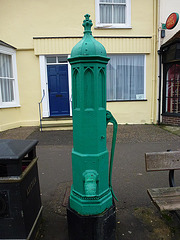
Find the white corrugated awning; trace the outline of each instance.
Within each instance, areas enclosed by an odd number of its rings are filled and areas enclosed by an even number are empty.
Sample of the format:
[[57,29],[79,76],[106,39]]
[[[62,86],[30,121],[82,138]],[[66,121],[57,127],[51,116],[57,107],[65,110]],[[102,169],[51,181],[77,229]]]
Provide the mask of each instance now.
[[[103,44],[108,54],[112,53],[131,53],[150,54],[151,52],[152,38],[150,37],[95,37],[96,40]],[[63,54],[70,54],[72,49],[82,38],[83,37],[35,37],[37,38],[33,38],[34,42],[34,49],[35,55]]]

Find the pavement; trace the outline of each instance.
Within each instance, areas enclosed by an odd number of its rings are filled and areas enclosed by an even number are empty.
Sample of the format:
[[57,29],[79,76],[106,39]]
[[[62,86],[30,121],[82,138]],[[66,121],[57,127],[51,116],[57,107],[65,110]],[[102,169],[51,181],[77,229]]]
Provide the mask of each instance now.
[[[168,172],[152,172],[147,173],[145,169],[145,162],[144,153],[151,152],[165,151],[169,149],[174,150],[180,150],[180,133],[179,128],[170,128],[166,129],[166,125],[161,127],[154,125],[119,125],[118,130],[114,161],[112,181],[115,194],[119,200],[116,204],[116,240],[180,240],[180,223],[176,216],[168,212],[161,214],[152,203],[147,193],[148,188],[168,186]],[[42,223],[37,240],[68,240],[68,234],[66,212],[66,208],[68,192],[72,183],[71,153],[73,144],[73,131],[53,131],[41,132],[35,127],[27,128],[23,127],[3,132],[0,132],[0,138],[13,139],[36,139],[40,142],[37,147],[38,164],[42,203],[44,207],[42,218]],[[107,146],[110,152],[113,126],[109,126],[107,130]],[[180,175],[178,170],[175,175],[176,183],[180,182]]]

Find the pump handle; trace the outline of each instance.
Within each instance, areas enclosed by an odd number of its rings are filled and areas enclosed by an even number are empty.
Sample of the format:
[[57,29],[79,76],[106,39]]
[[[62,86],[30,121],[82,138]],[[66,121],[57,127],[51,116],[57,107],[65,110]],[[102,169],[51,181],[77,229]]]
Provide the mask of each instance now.
[[113,116],[110,111],[107,110],[106,113],[106,125],[107,127],[108,123],[112,123],[113,125],[113,136],[112,140],[111,153],[110,159],[109,176],[109,186],[113,196],[116,200],[117,202],[118,200],[114,193],[112,186],[112,172],[113,164],[114,154],[116,141],[117,129],[117,122]]

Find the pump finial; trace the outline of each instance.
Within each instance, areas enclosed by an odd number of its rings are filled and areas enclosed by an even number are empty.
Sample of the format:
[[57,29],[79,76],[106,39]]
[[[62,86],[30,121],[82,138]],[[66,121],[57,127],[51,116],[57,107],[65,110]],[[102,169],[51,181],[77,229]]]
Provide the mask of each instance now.
[[90,16],[91,15],[88,14],[84,15],[85,19],[83,22],[83,24],[82,24],[84,28],[84,34],[86,32],[90,32],[91,34],[91,28],[93,24],[91,19],[90,18],[89,20]]

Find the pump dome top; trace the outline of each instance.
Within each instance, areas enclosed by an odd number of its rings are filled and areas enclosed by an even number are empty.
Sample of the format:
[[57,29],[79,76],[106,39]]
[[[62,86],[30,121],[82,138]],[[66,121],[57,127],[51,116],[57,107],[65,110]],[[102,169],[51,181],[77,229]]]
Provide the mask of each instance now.
[[88,56],[99,56],[106,57],[106,51],[104,47],[101,43],[94,39],[94,38],[92,35],[91,27],[93,26],[92,20],[89,19],[91,15],[87,14],[83,17],[85,17],[85,21],[84,19],[82,26],[84,27],[84,35],[81,41],[76,44],[73,48],[71,52],[71,58],[77,57]]

